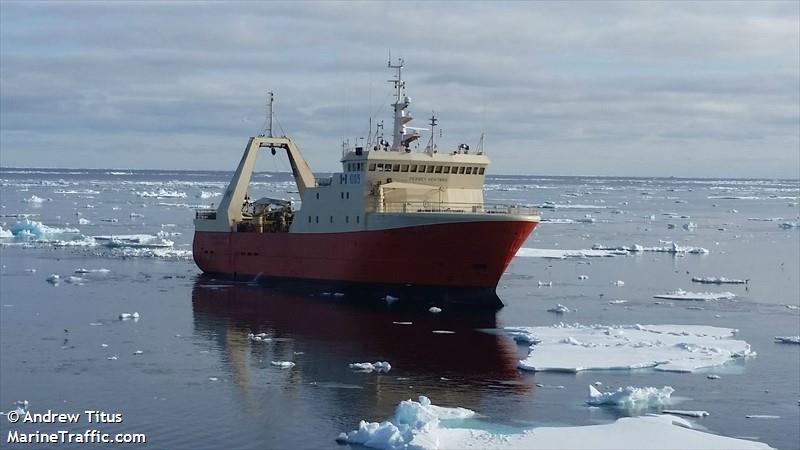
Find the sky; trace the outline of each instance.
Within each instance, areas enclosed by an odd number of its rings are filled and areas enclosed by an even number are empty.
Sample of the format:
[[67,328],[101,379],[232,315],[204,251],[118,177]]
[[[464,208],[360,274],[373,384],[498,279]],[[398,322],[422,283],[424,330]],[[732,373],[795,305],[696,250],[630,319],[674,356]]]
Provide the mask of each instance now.
[[[599,2],[244,2],[0,2],[0,167],[125,168],[233,170],[249,138],[264,130],[266,91],[275,92],[276,132],[292,137],[316,172],[339,170],[342,141],[356,142],[369,134],[369,117],[391,129],[391,71],[386,67],[388,56],[405,58],[404,76],[415,126],[424,128],[434,111],[441,127],[440,149],[454,149],[463,142],[474,147],[485,132],[485,149],[492,162],[489,174],[800,178],[800,2]],[[262,170],[289,170],[287,161],[264,153],[257,167]]]

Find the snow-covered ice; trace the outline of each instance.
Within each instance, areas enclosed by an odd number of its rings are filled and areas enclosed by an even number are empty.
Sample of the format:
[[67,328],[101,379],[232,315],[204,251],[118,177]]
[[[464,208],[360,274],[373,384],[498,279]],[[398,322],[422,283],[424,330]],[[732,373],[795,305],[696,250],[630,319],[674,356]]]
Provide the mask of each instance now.
[[721,292],[717,293],[711,292],[695,292],[685,291],[681,289],[663,294],[653,295],[654,298],[673,300],[685,300],[706,301],[735,298],[736,295],[730,292]]
[[187,194],[183,192],[179,192],[174,190],[166,190],[161,188],[157,191],[145,191],[135,192],[136,195],[143,198],[156,198],[160,199],[167,198],[186,198]]
[[9,230],[4,229],[1,225],[0,227],[0,238],[12,238],[14,237],[13,233]]
[[619,287],[620,287],[624,286],[625,282],[621,280],[617,280],[613,282],[612,281],[612,285]]
[[380,361],[373,363],[366,362],[358,363],[353,363],[349,364],[349,368],[359,372],[372,372],[385,373],[390,371],[392,366],[388,362],[384,361]]
[[430,313],[437,314],[442,312],[442,309],[438,307],[434,306],[430,308],[428,310]]
[[35,195],[32,195],[31,197],[23,199],[22,202],[26,203],[39,204],[50,201],[53,199],[46,198],[42,198]]
[[122,320],[129,320],[133,319],[134,321],[138,320],[140,316],[138,312],[133,312],[135,313],[122,313],[119,315],[119,319]]
[[737,330],[728,328],[696,325],[622,325],[610,326],[598,325],[586,326],[578,324],[568,325],[564,323],[548,327],[505,327],[506,331],[519,342],[533,343],[528,357],[519,362],[520,369],[537,371],[577,372],[587,370],[627,370],[643,368],[653,368],[661,371],[690,372],[703,368],[725,364],[735,358],[754,355],[748,342],[731,339]]
[[775,339],[776,342],[790,344],[800,344],[800,335],[796,336],[776,336]]
[[610,423],[598,425],[554,427],[540,427],[513,434],[497,434],[483,429],[449,426],[448,422],[473,418],[477,414],[470,409],[441,407],[432,404],[427,397],[420,396],[419,401],[405,400],[398,405],[392,418],[383,422],[373,422],[361,421],[356,430],[340,434],[336,440],[343,444],[359,444],[367,447],[387,450],[414,449],[421,450],[478,448],[490,450],[501,449],[606,449],[613,448],[623,450],[675,449],[770,449],[763,443],[721,436],[692,429],[692,424],[686,419],[671,415],[652,415],[622,418]]
[[57,274],[52,274],[45,280],[48,282],[52,284],[58,284],[60,281],[60,276]]
[[538,281],[538,286],[541,287],[548,287],[552,286],[552,281],[546,281],[548,282],[543,281],[539,280],[541,281]]

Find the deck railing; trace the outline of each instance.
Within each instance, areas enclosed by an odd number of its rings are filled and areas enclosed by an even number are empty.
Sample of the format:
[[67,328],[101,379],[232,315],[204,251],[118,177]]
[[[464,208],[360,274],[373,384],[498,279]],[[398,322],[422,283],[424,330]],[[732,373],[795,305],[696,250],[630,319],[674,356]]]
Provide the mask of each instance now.
[[441,213],[464,214],[506,214],[538,216],[539,212],[537,208],[528,206],[501,204],[469,203],[427,202],[384,202],[377,210],[377,212],[392,213]]

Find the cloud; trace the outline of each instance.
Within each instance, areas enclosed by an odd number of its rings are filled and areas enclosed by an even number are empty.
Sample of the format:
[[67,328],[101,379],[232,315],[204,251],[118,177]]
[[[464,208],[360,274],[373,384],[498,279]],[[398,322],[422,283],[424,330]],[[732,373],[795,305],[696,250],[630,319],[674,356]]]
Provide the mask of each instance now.
[[390,123],[390,74],[384,66],[389,50],[406,60],[405,76],[418,127],[435,111],[444,132],[443,147],[474,142],[485,131],[495,173],[594,174],[800,177],[800,6],[795,2],[684,2],[680,3],[600,2],[471,2],[337,3],[333,2],[159,3],[30,3],[4,3],[0,21],[0,165],[26,166],[145,167],[227,169],[235,164],[244,142],[263,128],[266,90],[276,91],[279,125],[297,141],[316,170],[336,170],[340,141],[367,135],[369,117]]

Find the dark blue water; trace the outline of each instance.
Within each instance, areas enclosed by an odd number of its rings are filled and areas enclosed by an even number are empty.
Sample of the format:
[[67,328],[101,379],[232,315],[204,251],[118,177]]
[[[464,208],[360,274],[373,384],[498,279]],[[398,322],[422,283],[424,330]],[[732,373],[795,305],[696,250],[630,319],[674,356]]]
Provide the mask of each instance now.
[[[377,299],[352,299],[202,278],[190,258],[192,206],[212,204],[227,184],[229,173],[215,172],[40,170],[0,170],[1,225],[7,231],[25,214],[51,227],[80,229],[79,233],[4,239],[0,252],[0,410],[9,411],[17,400],[29,400],[31,411],[82,412],[88,409],[123,414],[123,423],[92,426],[107,433],[146,433],[150,448],[333,448],[338,433],[356,428],[360,419],[378,421],[390,417],[397,402],[425,394],[436,404],[472,408],[500,429],[523,429],[543,424],[576,425],[607,422],[630,412],[584,406],[588,384],[601,380],[605,386],[674,386],[675,409],[704,409],[712,415],[694,422],[711,432],[760,440],[776,448],[800,448],[800,346],[774,343],[774,336],[800,335],[800,312],[785,305],[800,306],[800,229],[780,229],[781,222],[797,222],[799,182],[782,180],[709,180],[545,177],[490,177],[487,181],[487,201],[541,204],[547,201],[586,208],[542,210],[545,219],[595,219],[594,223],[543,223],[524,246],[530,248],[586,249],[595,244],[660,246],[665,240],[709,249],[709,254],[680,256],[648,252],[627,256],[562,260],[516,257],[497,290],[506,307],[498,312],[469,313],[447,310],[438,315],[385,305]],[[646,372],[522,373],[515,366],[528,352],[496,329],[509,325],[551,325],[560,321],[611,324],[700,324],[735,328],[759,355],[714,369],[721,379],[708,380],[705,373]],[[174,244],[160,249],[111,249],[85,238],[109,234],[149,234]],[[738,296],[731,301],[659,303],[651,296],[680,288],[693,291],[732,291]],[[298,197],[287,174],[256,174],[251,196]],[[3,418],[0,431],[4,444],[9,431],[85,430],[89,425],[10,424]],[[387,374],[353,374],[349,362],[389,360],[394,368]],[[706,286],[690,282],[692,275],[750,279],[747,285]],[[559,303],[578,310],[560,317],[545,311]],[[161,189],[182,197],[156,198],[141,195]],[[289,370],[271,366],[270,361],[291,360],[297,365]],[[250,342],[250,332],[270,334],[270,342]],[[119,313],[139,312],[139,321],[119,321]],[[108,269],[108,273],[73,274],[79,269]],[[745,419],[748,414],[775,415],[777,419]],[[55,286],[44,279],[58,273],[63,280]],[[62,281],[70,275],[83,277],[79,284]],[[538,280],[554,282],[552,287],[538,287]],[[629,302],[619,305],[607,304],[620,298]],[[87,242],[63,248],[63,242]],[[27,202],[34,196],[44,199],[41,203]],[[442,328],[455,334],[431,333]],[[610,284],[624,279],[622,288]]]

